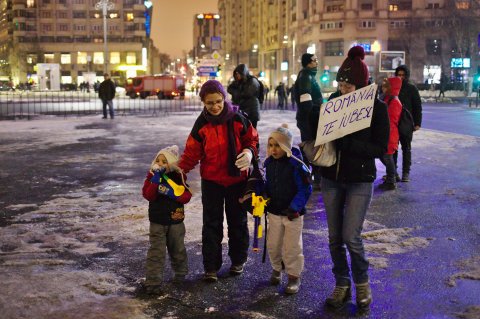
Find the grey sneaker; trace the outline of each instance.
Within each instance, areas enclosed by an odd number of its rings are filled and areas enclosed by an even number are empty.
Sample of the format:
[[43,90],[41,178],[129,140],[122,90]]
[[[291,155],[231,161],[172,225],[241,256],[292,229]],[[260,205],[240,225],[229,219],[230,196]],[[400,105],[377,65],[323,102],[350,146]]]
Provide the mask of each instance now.
[[356,285],[356,297],[357,307],[362,308],[368,307],[372,301],[371,289],[370,286],[369,282],[364,283]]
[[204,280],[207,282],[216,282],[218,281],[218,277],[216,272],[205,272],[204,276]]
[[335,308],[339,308],[343,306],[346,303],[351,300],[351,290],[350,286],[335,286],[335,287],[332,293],[326,300],[326,304]]
[[229,271],[231,275],[239,275],[243,273],[244,269],[244,264],[242,263],[243,264],[233,265],[231,266]]
[[408,172],[404,172],[402,175],[402,177],[401,181],[404,182],[408,182],[410,181],[409,174]]
[[274,270],[273,270],[270,278],[270,282],[272,285],[276,285],[280,284],[281,280],[281,272]]
[[299,291],[300,283],[301,285],[300,277],[296,277],[292,276],[289,275],[288,283],[285,289],[285,293],[288,294],[294,294],[298,292]]

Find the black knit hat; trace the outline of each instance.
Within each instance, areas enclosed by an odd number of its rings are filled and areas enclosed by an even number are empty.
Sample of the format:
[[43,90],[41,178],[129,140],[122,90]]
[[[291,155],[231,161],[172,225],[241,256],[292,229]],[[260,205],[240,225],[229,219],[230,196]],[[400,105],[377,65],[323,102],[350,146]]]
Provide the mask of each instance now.
[[314,54],[306,53],[305,52],[302,56],[301,61],[302,66],[305,67],[311,62],[312,62],[312,57],[314,57]]

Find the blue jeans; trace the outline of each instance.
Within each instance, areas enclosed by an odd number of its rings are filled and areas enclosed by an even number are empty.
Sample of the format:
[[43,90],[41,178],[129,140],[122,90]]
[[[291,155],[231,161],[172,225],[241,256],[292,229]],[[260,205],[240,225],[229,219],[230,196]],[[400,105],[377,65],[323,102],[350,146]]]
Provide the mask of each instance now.
[[102,99],[103,115],[104,118],[107,118],[107,105],[108,105],[110,117],[113,119],[114,117],[114,110],[113,101],[111,100],[106,100]]
[[369,263],[365,256],[365,253],[361,233],[367,210],[370,204],[373,192],[373,183],[342,183],[322,178],[321,183],[322,194],[327,216],[329,235],[329,246],[333,264],[332,271],[335,277],[336,285],[341,286],[350,286],[350,271],[345,250],[348,249],[351,261],[351,267],[353,280],[356,284],[360,284],[368,282],[368,271]]

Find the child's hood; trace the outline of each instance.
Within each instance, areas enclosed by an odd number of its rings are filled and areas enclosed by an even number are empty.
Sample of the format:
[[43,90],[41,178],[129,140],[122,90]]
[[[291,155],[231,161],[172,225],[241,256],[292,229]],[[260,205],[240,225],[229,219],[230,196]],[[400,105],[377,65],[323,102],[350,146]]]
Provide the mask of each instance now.
[[390,95],[394,96],[398,96],[402,85],[402,79],[399,77],[389,77],[388,80],[390,84],[391,87],[390,92],[391,90]]

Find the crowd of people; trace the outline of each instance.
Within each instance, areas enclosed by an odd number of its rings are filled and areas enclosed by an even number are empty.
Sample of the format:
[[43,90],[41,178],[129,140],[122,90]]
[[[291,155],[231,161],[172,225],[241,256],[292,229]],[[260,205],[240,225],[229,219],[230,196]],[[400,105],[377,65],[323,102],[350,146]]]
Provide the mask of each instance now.
[[[395,189],[395,183],[410,181],[412,132],[421,128],[421,103],[415,86],[409,82],[409,70],[404,64],[397,68],[395,76],[384,80],[373,101],[371,124],[367,127],[335,139],[336,163],[328,167],[315,166],[308,161],[301,150],[293,145],[293,134],[287,124],[280,125],[268,135],[266,148],[267,156],[263,164],[265,171],[265,187],[261,194],[266,201],[266,210],[268,218],[267,249],[272,271],[269,283],[279,286],[283,273],[289,278],[284,293],[293,295],[299,291],[304,264],[302,233],[307,202],[313,191],[321,192],[328,224],[328,239],[335,285],[325,303],[334,308],[343,307],[351,298],[354,289],[358,308],[368,308],[372,301],[368,262],[361,236],[363,225],[372,198],[376,173],[375,159],[380,159],[385,164],[387,173],[381,188],[387,191]],[[160,150],[152,161],[143,185],[143,196],[149,201],[150,245],[147,256],[145,288],[148,294],[161,294],[164,263],[167,251],[177,281],[183,281],[188,271],[185,244],[184,209],[191,197],[186,175],[200,164],[201,194],[203,207],[202,252],[205,282],[216,282],[223,263],[222,255],[223,223],[226,217],[228,232],[228,254],[230,261],[229,273],[233,276],[242,275],[247,258],[250,239],[247,224],[247,212],[239,201],[244,194],[252,161],[259,161],[259,136],[256,128],[260,119],[262,84],[250,74],[245,64],[239,64],[233,72],[234,81],[226,89],[217,80],[207,80],[200,89],[199,95],[204,107],[187,138],[183,154],[179,154],[176,144]],[[314,54],[304,53],[301,59],[302,66],[291,92],[297,105],[296,120],[302,142],[315,140],[323,97],[320,86],[316,80],[318,61]],[[368,68],[364,61],[365,53],[361,46],[353,46],[337,72],[338,91],[330,96],[330,100],[366,87],[370,84]],[[403,107],[413,114],[414,124],[408,136],[401,135],[397,129]],[[282,82],[274,89],[279,98],[279,109],[286,106],[287,90]],[[402,177],[397,174],[397,154],[399,143],[403,154]],[[229,92],[233,100],[228,99]]]

